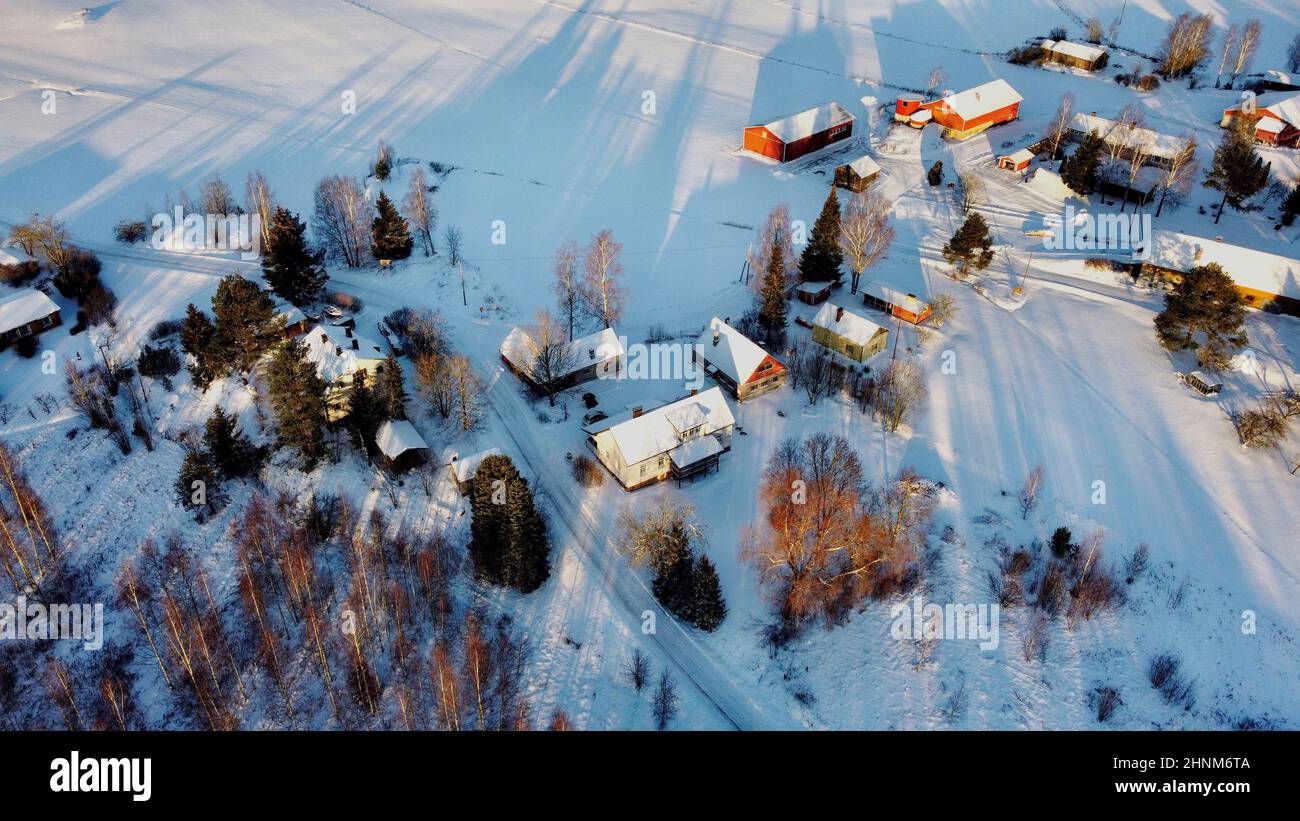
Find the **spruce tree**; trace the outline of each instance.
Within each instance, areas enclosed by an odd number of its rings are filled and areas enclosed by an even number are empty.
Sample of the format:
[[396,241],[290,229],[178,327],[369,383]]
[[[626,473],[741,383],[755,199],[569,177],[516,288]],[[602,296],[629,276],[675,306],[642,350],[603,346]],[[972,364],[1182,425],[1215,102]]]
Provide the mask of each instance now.
[[502,583],[525,593],[531,592],[541,586],[549,576],[549,562],[550,544],[545,520],[537,509],[533,494],[526,480],[518,476],[507,485],[506,528],[508,547],[502,562]]
[[1250,210],[1247,202],[1267,184],[1272,164],[1265,164],[1255,150],[1254,140],[1246,120],[1237,118],[1223,136],[1215,152],[1212,166],[1207,172],[1203,185],[1208,188],[1221,191],[1223,195],[1215,217],[1215,224],[1220,221],[1225,205],[1239,211]]
[[185,509],[195,511],[197,520],[201,521],[220,509],[222,497],[218,474],[214,461],[209,453],[201,448],[187,452],[183,460],[177,479],[175,488],[177,500]]
[[302,342],[285,341],[272,358],[268,373],[269,390],[272,406],[277,416],[280,444],[297,449],[303,457],[306,469],[310,470],[326,451],[322,430],[327,425],[326,396],[326,384],[317,374],[315,365],[308,360],[308,347]]
[[784,334],[787,323],[788,306],[786,301],[787,277],[785,269],[784,256],[779,238],[774,238],[768,268],[761,287],[759,313],[759,324],[771,340]]
[[217,376],[217,369],[213,362],[215,328],[208,315],[190,303],[179,334],[182,351],[191,356],[195,360],[187,365],[192,379],[197,387],[205,391]]
[[813,227],[809,241],[802,253],[799,267],[801,278],[806,281],[832,281],[840,278],[843,256],[840,250],[840,209],[838,201],[836,187],[832,186],[820,214]]
[[383,366],[383,370],[378,380],[377,393],[385,418],[396,420],[407,419],[406,406],[407,396],[404,379],[404,373],[396,357],[390,351]]
[[659,603],[680,618],[693,623],[694,570],[695,560],[693,552],[688,545],[670,559],[657,571],[652,583],[652,592]]
[[355,444],[359,449],[368,454],[373,452],[376,436],[383,419],[383,406],[370,386],[366,370],[359,370],[354,374],[348,407],[347,424],[353,435]]
[[413,240],[407,223],[385,193],[381,192],[377,202],[377,215],[372,224],[372,253],[376,259],[404,259],[410,257],[413,247]]
[[525,593],[535,590],[548,578],[550,544],[545,520],[537,509],[532,491],[508,456],[496,455],[483,459],[476,472],[471,493],[471,539],[468,548],[477,577],[495,584],[511,587]]
[[1227,345],[1242,346],[1248,344],[1244,328],[1245,308],[1241,296],[1232,279],[1217,263],[1191,268],[1165,297],[1165,309],[1154,318],[1157,339],[1163,348],[1172,351],[1191,349],[1197,351],[1198,364],[1219,371],[1227,364]]
[[228,478],[233,478],[247,475],[255,470],[258,462],[258,449],[237,429],[237,418],[226,413],[219,405],[206,423],[203,440],[204,446],[221,475]]
[[312,251],[305,238],[305,224],[284,207],[277,207],[273,213],[267,245],[262,256],[262,267],[265,280],[278,295],[295,305],[303,306],[318,299],[325,285],[327,274],[323,265],[324,251]]
[[215,364],[222,376],[233,371],[248,372],[259,358],[272,348],[281,336],[282,324],[275,316],[274,304],[268,295],[255,283],[236,274],[232,274],[222,279],[213,298],[213,308],[215,329],[212,341]]
[[1070,189],[1084,196],[1094,191],[1098,183],[1100,162],[1105,146],[1103,138],[1093,130],[1084,139],[1075,151],[1063,161],[1060,170],[1060,178]]
[[972,212],[943,249],[943,255],[946,260],[954,265],[960,263],[963,271],[971,269],[982,270],[991,263],[993,256],[991,248],[992,241],[986,222],[980,213]]
[[708,632],[714,631],[726,617],[727,609],[722,593],[720,583],[715,566],[707,556],[702,556],[695,565],[693,574],[691,620],[694,625]]
[[502,556],[508,547],[507,524],[507,506],[510,483],[520,476],[513,461],[505,455],[492,455],[483,459],[476,470],[471,489],[471,536],[468,549],[477,577],[496,583],[501,579]]
[[1300,214],[1300,183],[1291,188],[1287,196],[1283,201],[1281,207],[1283,214],[1295,215]]

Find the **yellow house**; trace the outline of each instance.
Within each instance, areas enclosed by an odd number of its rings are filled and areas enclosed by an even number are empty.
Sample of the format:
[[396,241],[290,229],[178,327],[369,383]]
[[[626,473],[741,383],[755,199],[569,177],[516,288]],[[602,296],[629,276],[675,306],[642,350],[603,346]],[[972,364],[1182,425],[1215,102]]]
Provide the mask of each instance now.
[[827,301],[812,320],[812,337],[814,342],[861,363],[885,349],[888,343],[888,330],[865,318]]
[[308,359],[316,365],[317,373],[327,384],[327,414],[331,423],[346,417],[352,388],[357,372],[365,370],[368,383],[373,386],[376,381],[375,377],[382,373],[386,354],[377,343],[356,335],[352,328],[320,324],[312,329],[303,340],[308,348]]

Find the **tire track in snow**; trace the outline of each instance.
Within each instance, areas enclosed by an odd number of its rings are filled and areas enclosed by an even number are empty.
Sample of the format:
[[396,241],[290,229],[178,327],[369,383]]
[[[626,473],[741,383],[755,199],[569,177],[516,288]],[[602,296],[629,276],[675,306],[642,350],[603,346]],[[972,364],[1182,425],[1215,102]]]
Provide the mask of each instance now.
[[650,610],[657,613],[658,632],[646,635],[728,722],[740,730],[780,729],[761,707],[735,686],[729,674],[712,659],[679,622],[658,605],[642,578],[630,569],[619,565],[619,559],[609,551],[598,552],[602,543],[599,530],[590,513],[563,491],[563,483],[556,484],[557,473],[537,449],[536,443],[516,435],[509,418],[529,418],[532,414],[522,399],[501,378],[504,372],[499,364],[474,355],[482,372],[493,375],[487,390],[490,398],[489,407],[534,476],[536,485],[561,515],[563,525],[573,538],[572,543],[598,576],[602,587],[611,600],[621,606],[633,623],[640,623],[643,611]]

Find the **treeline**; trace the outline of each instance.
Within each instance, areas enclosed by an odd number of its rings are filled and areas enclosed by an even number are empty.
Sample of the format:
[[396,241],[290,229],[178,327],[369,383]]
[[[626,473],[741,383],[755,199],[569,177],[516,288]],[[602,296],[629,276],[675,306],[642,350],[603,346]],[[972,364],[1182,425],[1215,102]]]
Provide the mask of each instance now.
[[[193,549],[174,534],[160,545],[146,541],[138,555],[119,566],[116,585],[118,600],[136,630],[125,642],[106,645],[106,655],[119,660],[114,665],[49,663],[44,682],[70,729],[148,729],[148,714],[167,713],[166,721],[209,730],[232,730],[244,727],[386,729],[527,729],[534,723],[522,689],[526,650],[509,622],[459,608],[453,595],[460,564],[455,552],[438,534],[420,541],[395,531],[378,511],[361,518],[350,504],[333,497],[315,497],[305,504],[255,495],[230,530],[235,543],[237,586],[225,600]],[[146,692],[166,692],[166,705],[142,703]]]

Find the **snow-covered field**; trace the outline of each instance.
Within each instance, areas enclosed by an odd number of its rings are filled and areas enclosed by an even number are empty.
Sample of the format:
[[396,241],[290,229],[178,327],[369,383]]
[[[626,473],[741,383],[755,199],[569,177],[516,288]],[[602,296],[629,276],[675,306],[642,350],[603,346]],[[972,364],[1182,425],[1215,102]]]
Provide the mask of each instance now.
[[[635,647],[679,679],[683,704],[675,728],[1097,728],[1089,692],[1113,685],[1124,698],[1110,728],[1300,726],[1300,477],[1287,472],[1300,453],[1242,450],[1227,414],[1262,391],[1298,386],[1300,319],[1251,311],[1247,327],[1257,372],[1230,371],[1218,401],[1194,395],[1173,377],[1192,363],[1161,351],[1151,329],[1160,294],[1084,267],[1084,254],[1037,254],[1023,227],[1070,204],[1112,210],[993,169],[993,156],[1037,139],[1066,90],[1083,110],[1108,116],[1137,99],[1154,129],[1197,136],[1203,166],[1219,136],[1218,115],[1239,93],[1172,82],[1144,95],[1109,81],[1118,65],[1150,64],[1168,20],[1187,9],[1264,23],[1256,70],[1279,66],[1300,19],[1296,2],[1127,3],[1117,51],[1104,77],[1010,65],[1000,55],[1029,37],[1117,14],[1122,0],[891,2],[636,0],[481,0],[477,2],[237,0],[213,6],[121,0],[82,11],[75,3],[5,0],[0,28],[0,231],[38,211],[65,219],[77,242],[97,253],[119,302],[113,352],[131,358],[155,323],[209,303],[221,275],[257,269],[233,255],[170,253],[113,242],[111,226],[123,218],[144,219],[215,171],[240,190],[249,171],[265,172],[281,203],[308,218],[316,181],[331,173],[365,177],[380,139],[393,146],[400,165],[386,189],[398,200],[415,165],[449,167],[434,197],[442,222],[463,230],[467,306],[455,268],[417,255],[388,271],[331,266],[331,287],[360,296],[362,334],[398,306],[435,308],[490,384],[488,425],[471,437],[452,435],[421,409],[414,421],[436,451],[502,448],[541,492],[556,543],[549,582],[527,597],[466,584],[465,598],[512,617],[529,642],[528,695],[539,717],[562,708],[580,729],[650,728],[649,695],[632,692],[619,671]],[[693,335],[714,315],[739,317],[752,300],[738,276],[756,227],[779,201],[810,226],[820,210],[835,157],[870,150],[880,163],[898,237],[874,276],[917,294],[955,298],[957,318],[924,339],[904,327],[897,352],[926,366],[931,402],[917,424],[892,435],[845,401],[808,401],[789,387],[733,408],[742,429],[718,472],[682,489],[669,482],[628,495],[611,483],[586,491],[573,480],[565,454],[584,450],[579,399],[567,397],[568,416],[528,398],[495,355],[506,332],[552,302],[550,264],[555,247],[609,227],[623,244],[627,311],[617,330],[636,342],[654,325]],[[1106,561],[1117,565],[1141,543],[1150,546],[1151,568],[1128,587],[1127,603],[1088,622],[1053,622],[1045,660],[1025,661],[1020,647],[1027,609],[1004,609],[998,648],[945,640],[920,664],[915,644],[890,637],[890,602],[873,603],[775,653],[761,639],[769,615],[754,567],[739,556],[744,531],[762,524],[757,490],[763,465],[780,439],[819,431],[847,436],[876,482],[908,465],[942,486],[924,595],[934,602],[984,602],[999,543],[1023,546],[1065,524],[1078,536],[1103,530]],[[110,588],[115,570],[145,539],[176,531],[197,549],[224,599],[237,596],[229,528],[253,487],[237,485],[226,511],[201,526],[172,501],[182,448],[169,438],[125,456],[82,423],[67,406],[46,414],[36,397],[63,394],[63,377],[9,351],[0,354],[0,401],[15,408],[0,436],[22,459],[35,486],[55,510],[73,562]],[[730,613],[717,633],[701,633],[661,615],[654,635],[642,632],[642,612],[655,609],[647,575],[614,550],[619,513],[666,496],[688,499],[701,513]],[[276,469],[270,486],[304,498],[314,491],[339,492],[416,534],[444,530],[458,546],[468,537],[468,508],[445,481],[429,495],[408,480],[393,503],[373,471],[354,451],[308,475]],[[922,88],[936,65],[957,89],[1002,76],[1024,96],[1020,120],[959,144],[891,125],[885,105],[904,89]],[[990,196],[984,211],[1002,248],[980,291],[950,278],[939,251],[960,220],[948,194],[924,183],[934,160],[983,173]],[[853,144],[783,168],[740,151],[741,129],[834,98],[859,117]],[[1274,231],[1265,213],[1202,215],[1217,193],[1195,186],[1186,207],[1163,214],[1156,225],[1300,258],[1299,230]],[[251,391],[230,379],[199,393],[182,373],[171,394],[156,386],[149,400],[159,431],[176,436],[222,405],[267,439]],[[1151,656],[1177,653],[1198,692],[1192,708],[1166,705],[1145,679]],[[40,340],[61,359],[93,362],[100,333],[68,334],[75,306],[55,294],[69,321]],[[597,384],[603,408],[680,393],[680,385]],[[1047,473],[1039,510],[1022,519],[1015,495],[1036,465]],[[1279,179],[1300,179],[1300,152],[1261,150]],[[168,722],[159,693],[142,699],[153,727]],[[134,617],[110,607],[110,629],[130,635]]]

